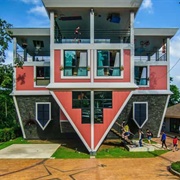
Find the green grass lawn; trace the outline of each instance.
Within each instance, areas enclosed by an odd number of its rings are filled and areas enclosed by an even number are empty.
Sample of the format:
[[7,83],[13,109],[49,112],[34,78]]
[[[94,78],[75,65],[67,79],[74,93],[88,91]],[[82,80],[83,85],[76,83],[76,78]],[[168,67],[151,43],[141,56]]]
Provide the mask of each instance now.
[[26,144],[30,143],[26,140],[25,140],[21,137],[17,138],[16,139],[5,142],[1,142],[0,145],[0,150],[9,146],[13,144]]
[[179,173],[180,173],[180,161],[176,161],[178,162],[175,162],[171,164],[171,168]]
[[82,158],[90,158],[90,155],[76,150],[61,146],[60,146],[52,156],[53,157],[57,159],[61,158],[63,159],[67,159]]
[[115,148],[104,149],[100,151],[97,152],[96,158],[151,158],[159,156],[169,151],[165,150],[157,150],[150,152],[130,152],[125,149],[121,147],[113,147]]
[[[159,156],[169,151],[165,150],[156,150],[152,152],[130,152],[125,149],[122,147],[116,144],[115,146],[109,146],[106,148],[101,148],[97,151],[96,158],[151,158]],[[88,152],[82,152],[79,147],[77,150],[75,147],[67,146],[63,146],[63,143],[56,151],[52,156],[53,157],[57,159],[64,159],[83,158],[90,158],[90,156]],[[0,143],[0,149],[2,149],[13,144],[27,144],[34,143],[32,144],[41,143],[50,143],[47,141],[41,141],[43,142],[37,141],[31,141],[25,140],[21,137],[20,137],[13,140],[6,142],[4,142]]]

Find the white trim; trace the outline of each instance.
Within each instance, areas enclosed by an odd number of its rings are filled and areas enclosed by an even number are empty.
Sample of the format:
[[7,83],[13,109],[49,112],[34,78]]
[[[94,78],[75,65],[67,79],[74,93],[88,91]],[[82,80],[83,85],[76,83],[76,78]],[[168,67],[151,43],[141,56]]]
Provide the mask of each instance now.
[[17,53],[17,38],[15,37],[13,37],[13,91],[16,90],[16,69],[14,65],[15,65],[14,62],[15,57],[16,59]]
[[62,43],[64,44],[58,43],[60,44],[56,43],[54,43],[52,48],[54,49],[58,49],[75,50],[82,50],[93,49],[91,50],[99,49],[104,50],[102,49],[106,50],[106,49],[110,50],[119,49],[131,49],[131,44],[127,43],[106,43],[108,44],[103,43],[103,47],[101,43],[89,44],[77,43],[79,44],[73,43],[75,44],[71,43]]
[[131,47],[130,54],[131,52],[130,60],[131,58],[130,67],[130,71],[131,73],[130,72],[131,79],[130,77],[130,82],[134,83],[134,12],[130,12],[130,39]]
[[130,92],[130,94],[128,96],[119,110],[112,121],[107,129],[101,139],[97,145],[94,150],[97,151],[99,147],[100,146],[107,135],[112,127],[119,116],[128,102],[132,95],[132,92]]
[[77,128],[68,114],[61,103],[60,102],[56,96],[53,91],[50,91],[51,94],[59,106],[61,110],[62,110],[64,114],[67,118],[74,129],[84,144],[90,153],[91,150],[89,146],[86,142],[81,134]]
[[166,56],[168,65],[167,68],[167,89],[170,90],[170,72],[169,74],[170,68],[170,38],[167,38],[166,43]]
[[[138,128],[142,128],[147,121],[148,119],[148,102],[133,102],[133,119],[136,124],[138,127]],[[135,118],[135,104],[146,104],[146,118],[142,124],[141,126],[138,124]]]
[[50,94],[49,90],[37,90],[27,91],[23,90],[25,91],[14,91],[9,95],[18,95],[16,96],[23,95],[28,95],[26,96],[33,95],[50,95]]
[[173,94],[171,91],[167,90],[137,90],[133,91],[133,94],[136,95],[167,95],[165,94],[169,95]]
[[[146,74],[146,78],[147,84],[145,85],[138,85],[136,86],[143,87],[149,87],[150,83],[150,80],[147,79],[150,77],[150,67],[147,65],[135,65],[134,68],[137,67],[146,67],[146,72],[147,70]],[[134,79],[135,81],[135,76]],[[135,82],[135,84],[136,84],[136,83]]]
[[60,122],[68,122],[69,124],[69,121],[67,120],[60,120]]
[[19,122],[22,132],[23,138],[26,139],[26,136],[24,128],[22,121],[22,120],[19,109],[16,98],[14,95],[13,98],[16,110]]
[[170,97],[170,95],[168,95],[165,106],[164,110],[161,121],[159,128],[158,134],[157,137],[160,137],[161,130],[163,125],[164,120],[167,109]]
[[90,43],[93,44],[94,42],[94,11],[92,8],[90,11]]
[[[64,70],[63,70],[59,73],[61,73],[61,79],[90,79],[90,71],[87,71],[87,76],[72,76],[74,75],[70,76],[64,76]],[[64,59],[65,59],[64,55],[64,51],[68,51],[71,49],[61,49],[61,55],[60,59],[61,57],[61,62],[60,66],[64,67]],[[90,67],[90,50],[87,50],[86,48],[87,57],[86,55],[87,59],[87,67]],[[73,51],[77,51],[77,49],[73,49],[75,50],[71,50]],[[83,51],[85,51],[84,48]]]
[[45,88],[52,89],[112,89],[110,90],[115,89],[136,89],[139,87],[135,84],[131,83],[117,83],[111,82],[113,83],[109,82],[103,83],[98,82],[96,83],[51,83]]
[[94,150],[94,91],[91,91],[91,149]]
[[55,36],[54,35],[54,12],[51,12],[50,15],[50,82],[53,82],[54,84],[54,48],[53,48]]
[[[39,125],[43,131],[44,129],[45,131],[45,129],[48,125],[52,119],[51,118],[51,103],[49,102],[37,102],[35,103],[36,105],[36,120]],[[42,105],[47,104],[49,105],[49,119],[43,128],[43,126],[42,126],[38,119],[38,105],[40,104],[44,104]]]
[[[50,65],[48,64],[44,64],[42,65],[34,65],[33,69],[34,67],[34,88],[37,88],[46,87],[47,85],[42,86],[41,84],[40,86],[36,85],[37,76],[36,78],[37,71],[37,67],[49,67],[50,70]],[[51,75],[51,70],[50,72],[50,77]],[[44,80],[45,80],[45,79],[44,78]],[[47,80],[48,80],[48,79],[47,78]],[[49,80],[50,82],[50,79]]]
[[[102,76],[98,76],[97,73],[97,52],[99,50],[108,50],[106,51],[113,50],[111,49],[107,49],[102,48],[94,50],[94,61],[95,63],[96,62],[95,64],[94,62],[94,70],[95,70],[94,73],[95,77],[93,78],[98,79],[107,79],[105,80],[109,79],[113,79],[111,80],[118,79],[123,79],[124,75],[124,70],[122,71],[123,70],[119,70],[121,71],[121,75],[119,76],[104,76],[106,75]],[[124,62],[124,57],[123,59],[124,55],[123,57],[124,53],[124,49],[116,49],[118,48],[114,49],[112,49],[118,51],[120,54],[119,56],[120,60],[120,66],[123,66]]]

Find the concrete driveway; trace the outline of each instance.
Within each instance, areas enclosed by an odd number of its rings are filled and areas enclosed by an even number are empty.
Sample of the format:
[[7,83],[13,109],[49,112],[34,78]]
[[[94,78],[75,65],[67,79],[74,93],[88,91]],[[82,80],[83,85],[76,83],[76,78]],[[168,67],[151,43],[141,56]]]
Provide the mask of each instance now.
[[29,158],[50,158],[52,155],[57,149],[60,145],[61,144],[14,144],[4,149],[0,150],[0,159],[12,159],[16,158],[20,159]]

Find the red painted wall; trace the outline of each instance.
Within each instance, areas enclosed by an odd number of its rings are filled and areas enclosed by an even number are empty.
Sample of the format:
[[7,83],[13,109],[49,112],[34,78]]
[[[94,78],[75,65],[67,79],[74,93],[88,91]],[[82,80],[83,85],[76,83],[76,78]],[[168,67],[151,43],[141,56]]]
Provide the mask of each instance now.
[[81,121],[81,109],[73,109],[72,106],[72,92],[59,92],[55,91],[54,93],[63,106],[66,111],[72,120],[74,124],[77,128],[89,146],[90,148],[91,146],[91,133],[90,124],[82,124]]
[[122,106],[125,100],[126,100],[130,93],[130,91],[114,91],[113,94],[113,96],[112,109],[104,109],[103,114],[103,124],[95,124],[94,127],[94,147],[96,147],[99,142],[107,129],[119,110]]
[[161,65],[163,66],[150,66],[149,71],[150,69],[150,75],[149,79],[150,79],[149,83],[150,83],[149,87],[141,87],[138,89],[143,90],[167,90],[167,66]]
[[61,109],[60,112],[60,120],[67,120],[68,121],[67,117],[65,115]]
[[80,77],[77,79],[78,78],[74,79],[71,77],[70,76],[68,80],[66,76],[66,79],[62,79],[61,76],[60,66],[61,62],[61,51],[59,50],[55,50],[54,53],[54,78],[55,82],[71,82],[69,83],[74,82],[79,82],[77,83],[81,82],[85,83],[83,82],[90,82],[90,78],[88,79],[81,79]]
[[22,68],[16,68],[16,90],[48,90],[44,87],[34,87],[34,67],[32,66],[23,66],[23,70]]
[[131,50],[124,50],[123,53],[123,63],[124,69],[123,71],[124,75],[122,79],[113,79],[113,76],[112,78],[108,77],[108,79],[103,79],[105,78],[100,79],[98,76],[98,79],[95,79],[94,82],[114,82],[112,83],[117,82],[130,82],[130,67],[131,63],[130,63],[131,61],[130,56],[131,58],[130,51]]

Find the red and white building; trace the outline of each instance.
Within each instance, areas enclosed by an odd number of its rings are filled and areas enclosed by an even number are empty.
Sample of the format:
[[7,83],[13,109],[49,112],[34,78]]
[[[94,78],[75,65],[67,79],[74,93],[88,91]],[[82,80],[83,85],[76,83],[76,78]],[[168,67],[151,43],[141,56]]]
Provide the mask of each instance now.
[[[128,124],[132,133],[137,134],[139,128],[145,129],[150,128],[154,135],[159,137],[169,98],[171,94],[169,87],[170,47],[170,39],[177,33],[177,28],[142,28],[138,29],[134,28],[134,21],[137,13],[142,3],[142,0],[103,0],[99,1],[93,0],[89,1],[85,0],[42,0],[50,20],[50,28],[12,28],[13,35],[12,35],[14,47],[14,88],[12,93],[16,108],[24,139],[54,139],[79,137],[90,153],[95,153],[106,138],[117,138],[116,134],[111,129],[119,130],[119,125],[124,119]],[[16,61],[24,63],[22,68],[16,66]]]

